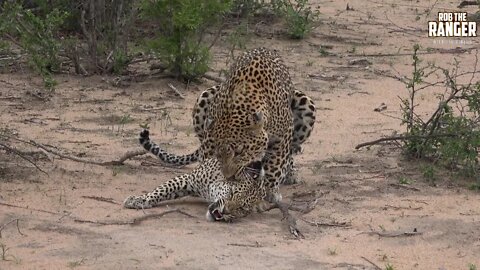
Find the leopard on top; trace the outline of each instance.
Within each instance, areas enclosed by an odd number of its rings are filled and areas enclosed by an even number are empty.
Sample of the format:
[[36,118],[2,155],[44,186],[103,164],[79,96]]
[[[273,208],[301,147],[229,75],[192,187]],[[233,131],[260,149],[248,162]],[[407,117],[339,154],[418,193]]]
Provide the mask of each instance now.
[[[158,148],[152,152],[167,162],[184,164],[194,162],[197,158],[201,160],[215,156],[220,161],[220,169],[226,179],[234,178],[241,173],[248,164],[257,161],[262,161],[269,190],[269,199],[273,201],[282,200],[277,187],[290,173],[293,162],[292,153],[309,137],[315,118],[315,108],[312,101],[299,91],[294,91],[288,71],[277,53],[264,48],[249,51],[240,56],[230,70],[230,75],[227,81],[218,87],[211,88],[214,95],[209,96],[209,91],[204,91],[198,101],[194,110],[194,120],[195,130],[201,141],[201,146],[194,154],[178,158]],[[305,109],[292,113],[294,106]],[[293,134],[302,134],[295,138]],[[265,156],[268,147],[269,155]]]
[[215,96],[209,110],[210,118],[206,120],[205,129],[205,138],[202,143],[200,155],[204,158],[215,157],[221,162],[221,170],[226,179],[230,178],[241,172],[243,168],[252,162],[261,161],[264,157],[269,141],[272,137],[279,141],[278,150],[267,160],[275,162],[264,166],[273,165],[277,167],[274,173],[266,171],[267,179],[272,177],[281,178],[284,173],[291,147],[293,127],[293,116],[289,106],[293,93],[293,86],[287,69],[276,52],[261,48],[244,53],[231,68],[229,79]]
[[[313,100],[302,92],[298,90],[294,90],[294,94],[291,101],[290,108],[293,115],[293,120],[292,153],[300,153],[302,149],[301,145],[309,138],[313,129],[315,122],[315,117],[316,109]],[[208,88],[200,93],[193,108],[192,117],[194,132],[201,143],[204,139],[205,123],[209,116],[209,108],[217,92],[221,89],[219,84]],[[166,152],[164,149],[158,148],[153,151],[158,158],[167,163],[177,165],[186,165],[199,161],[199,156],[200,148],[190,154],[184,155],[177,155]],[[293,157],[290,156],[289,169],[287,173],[287,177],[283,179],[283,184],[294,184],[297,180],[294,175],[293,166]]]

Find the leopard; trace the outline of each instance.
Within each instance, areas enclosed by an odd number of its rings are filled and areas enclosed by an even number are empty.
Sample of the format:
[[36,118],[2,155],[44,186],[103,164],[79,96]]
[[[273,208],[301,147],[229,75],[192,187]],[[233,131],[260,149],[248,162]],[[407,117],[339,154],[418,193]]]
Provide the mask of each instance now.
[[[314,126],[316,118],[316,107],[313,99],[301,91],[295,89],[293,97],[290,106],[294,119],[294,131],[292,137],[292,153],[295,154],[301,153],[303,150],[301,146],[310,136]],[[209,117],[209,106],[212,102],[216,94],[220,89],[221,85],[215,85],[201,92],[194,105],[192,112],[193,129],[196,137],[202,142],[204,138],[205,123],[207,118]],[[181,166],[188,165],[197,162],[199,159],[199,153],[200,149],[198,148],[192,153],[184,155],[178,155],[170,153],[163,149],[159,148],[155,154],[159,159],[166,163]],[[293,184],[296,182],[286,183],[287,184]]]
[[[290,105],[290,108],[293,114],[293,126],[294,128],[292,138],[292,154],[298,154],[302,152],[302,145],[310,136],[314,126],[316,118],[316,107],[314,101],[308,96],[302,92],[295,89]],[[221,86],[217,85],[207,89],[200,94],[194,106],[192,115],[194,131],[200,142],[204,139],[205,122],[208,117],[209,107],[215,95],[219,90]],[[163,153],[159,152],[158,157],[163,161],[172,164],[177,164],[186,165],[198,160],[198,151],[195,151],[193,154],[181,156],[175,156],[164,151]],[[290,185],[297,183],[298,179],[295,174],[296,170],[293,161],[293,156],[289,155],[287,171],[287,176],[281,180],[281,184]]]
[[[260,163],[252,164],[249,168],[248,172],[237,176],[233,181],[226,180],[221,172],[219,160],[215,158],[209,158],[197,166],[191,173],[187,173],[173,178],[161,184],[152,191],[142,195],[132,195],[127,197],[124,201],[124,207],[131,209],[146,209],[158,206],[163,202],[188,196],[199,197],[210,203],[206,213],[206,219],[209,221],[219,221],[232,222],[240,218],[245,217],[254,212],[262,212],[269,205],[264,199],[266,195],[266,191],[264,181],[264,171]],[[139,142],[147,151],[151,152],[159,146],[150,140],[149,131],[145,129],[140,134]]]
[[153,149],[152,153],[158,156],[161,160],[171,163],[184,165],[214,157],[219,161],[221,171],[225,179],[234,179],[244,171],[252,162],[261,162],[264,167],[266,183],[270,201],[281,201],[281,196],[278,189],[280,183],[284,183],[293,170],[293,153],[298,152],[302,144],[309,137],[315,122],[315,106],[312,100],[303,93],[294,89],[290,75],[287,68],[276,51],[263,48],[258,48],[243,53],[232,66],[227,81],[204,91],[197,100],[193,112],[193,119],[194,129],[201,143],[194,153],[182,156],[171,154],[160,148]]

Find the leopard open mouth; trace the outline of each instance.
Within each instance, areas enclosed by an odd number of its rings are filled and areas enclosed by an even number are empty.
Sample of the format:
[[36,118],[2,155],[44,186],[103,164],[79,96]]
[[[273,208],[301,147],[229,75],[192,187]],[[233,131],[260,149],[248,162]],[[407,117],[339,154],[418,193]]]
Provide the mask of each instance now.
[[212,210],[214,211],[210,211],[210,214],[214,217],[215,221],[218,221],[223,220],[223,216],[221,212],[217,209]]

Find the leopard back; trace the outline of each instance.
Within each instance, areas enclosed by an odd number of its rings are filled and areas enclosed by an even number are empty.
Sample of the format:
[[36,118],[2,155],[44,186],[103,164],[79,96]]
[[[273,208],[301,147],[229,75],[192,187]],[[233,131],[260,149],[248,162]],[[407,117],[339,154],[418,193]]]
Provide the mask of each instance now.
[[222,84],[219,90],[214,97],[209,109],[210,118],[205,125],[204,139],[201,147],[202,159],[213,156],[220,160],[222,172],[227,179],[241,172],[244,167],[252,162],[263,160],[270,138],[275,137],[281,139],[282,146],[289,150],[292,142],[293,118],[290,107],[293,91],[292,83],[287,69],[276,52],[261,48],[245,52],[232,67],[229,78],[226,83]]

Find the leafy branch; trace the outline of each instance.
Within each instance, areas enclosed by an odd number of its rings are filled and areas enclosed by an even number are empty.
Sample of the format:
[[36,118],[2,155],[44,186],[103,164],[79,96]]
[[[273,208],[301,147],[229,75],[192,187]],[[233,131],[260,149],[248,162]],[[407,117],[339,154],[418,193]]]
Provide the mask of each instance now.
[[[401,99],[402,123],[406,125],[406,132],[402,135],[383,138],[357,145],[355,149],[386,142],[402,142],[401,146],[406,155],[416,158],[424,158],[452,169],[458,169],[471,176],[479,177],[480,123],[480,81],[474,82],[475,77],[478,73],[478,51],[476,51],[473,71],[459,73],[461,63],[456,60],[451,70],[429,63],[423,66],[418,54],[420,47],[416,44],[413,48],[412,63],[413,69],[411,78],[403,80],[408,91],[408,97]],[[433,87],[443,86],[444,92],[437,94],[438,104],[434,110],[425,118],[416,112],[419,106],[425,106],[417,101],[420,91]],[[428,78],[433,76],[441,77],[441,81],[433,82],[428,82]],[[470,78],[465,77],[470,74]]]

